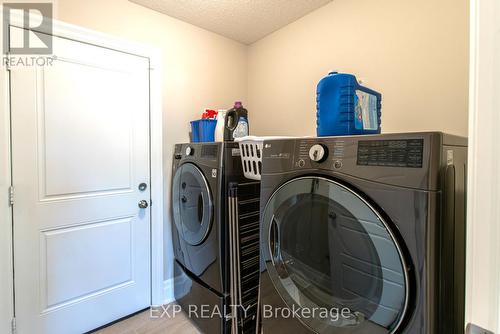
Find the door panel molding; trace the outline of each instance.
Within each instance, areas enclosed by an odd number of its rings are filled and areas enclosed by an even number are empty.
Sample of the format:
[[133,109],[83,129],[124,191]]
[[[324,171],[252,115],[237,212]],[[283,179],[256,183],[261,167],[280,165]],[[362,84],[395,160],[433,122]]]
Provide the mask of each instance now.
[[[122,288],[134,282],[133,265],[134,244],[131,237],[133,233],[133,216],[129,216],[85,223],[71,226],[47,230],[40,233],[42,259],[41,260],[41,270],[42,286],[46,287],[41,292],[41,305],[42,313],[52,312],[59,308],[67,306],[115,289]],[[115,243],[111,254],[107,253],[105,257],[93,251],[93,247],[89,247],[97,238],[97,242],[106,242],[105,230],[111,230]],[[109,273],[100,270],[113,266],[114,261],[127,262],[128,266],[125,271]],[[86,271],[96,269],[100,274],[99,281],[94,280],[90,282],[82,278]],[[84,263],[74,263],[65,260],[70,253],[77,253],[73,256],[86,257]],[[58,261],[58,267],[52,266],[51,255],[56,257]],[[47,272],[52,272],[54,277],[50,281],[47,276]],[[60,283],[69,282],[76,282],[78,284],[64,285]],[[70,294],[70,298],[62,299],[61,297]],[[84,251],[80,245],[85,244]]]
[[[158,306],[165,300],[164,281],[163,209],[163,174],[162,131],[163,125],[161,99],[161,71],[160,64],[161,54],[159,50],[151,47],[120,39],[104,34],[58,21],[53,19],[53,35],[63,38],[95,45],[145,58],[149,64],[149,75],[150,131],[150,180],[151,202],[155,204],[150,206],[151,224],[151,280],[152,284],[151,303]],[[8,72],[4,65],[0,63],[0,82],[2,83],[0,93],[0,241],[0,297],[0,332],[7,333],[11,331],[11,320],[14,314],[13,301],[12,251],[12,220],[11,211],[8,205],[8,193],[11,177],[10,158],[11,154],[10,150],[9,81]],[[11,27],[22,27],[22,18],[11,16]],[[61,198],[54,197],[49,200],[62,200]],[[91,196],[99,195],[94,192]]]
[[[40,200],[55,198],[77,198],[99,193],[122,193],[132,191],[133,179],[132,149],[134,133],[133,124],[135,124],[132,113],[123,113],[123,110],[131,111],[122,101],[120,106],[113,105],[121,98],[122,94],[133,94],[129,81],[140,77],[120,75],[120,87],[116,86],[115,72],[93,68],[82,68],[82,65],[67,67],[58,60],[57,68],[44,68],[37,70],[36,76],[37,84],[37,105],[38,121],[37,125],[38,137],[37,149],[38,157]],[[89,98],[76,106],[66,105],[66,101],[78,98],[66,95],[62,102],[59,98],[53,99],[49,96],[55,96],[60,89],[51,82],[63,72],[90,82],[94,76],[101,79],[89,88]],[[92,140],[82,143],[80,131],[73,131],[79,123],[81,129],[93,128]],[[100,147],[100,142],[112,142],[110,150],[95,157],[95,147]],[[109,124],[121,122],[124,128],[118,133],[106,133]],[[61,109],[67,112],[63,121],[69,130],[60,129],[61,118],[59,113]],[[96,105],[92,100],[96,99],[113,101],[114,103]],[[100,162],[111,155],[115,157],[104,166]],[[58,163],[49,162],[62,160],[68,161],[63,167]],[[80,158],[85,158],[86,164],[82,164]],[[78,174],[79,178],[71,177],[73,173]],[[96,177],[105,173],[105,177]],[[65,84],[71,85],[71,81]]]

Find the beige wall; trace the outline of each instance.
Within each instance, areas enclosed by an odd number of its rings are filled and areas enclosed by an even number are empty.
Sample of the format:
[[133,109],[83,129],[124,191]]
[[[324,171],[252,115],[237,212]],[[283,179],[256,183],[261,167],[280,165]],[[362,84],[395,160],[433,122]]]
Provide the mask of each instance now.
[[[172,150],[174,143],[188,141],[189,121],[198,117],[206,106],[215,107],[230,107],[235,100],[246,100],[247,87],[246,66],[246,46],[215,34],[177,20],[124,0],[58,0],[54,15],[59,20],[158,48],[163,52],[162,94],[164,115],[164,154],[166,203],[168,203]],[[170,223],[166,221],[166,239],[170,244]],[[171,277],[172,266],[166,266],[165,278]],[[167,246],[167,263],[171,262],[171,248]]]
[[367,86],[383,93],[382,126],[384,132],[439,130],[461,135],[467,135],[468,57],[468,0],[423,0],[419,1],[393,0],[336,0],[250,46],[248,58],[248,88],[250,123],[253,135],[315,135],[315,92],[318,81],[332,69],[355,74],[366,82]]

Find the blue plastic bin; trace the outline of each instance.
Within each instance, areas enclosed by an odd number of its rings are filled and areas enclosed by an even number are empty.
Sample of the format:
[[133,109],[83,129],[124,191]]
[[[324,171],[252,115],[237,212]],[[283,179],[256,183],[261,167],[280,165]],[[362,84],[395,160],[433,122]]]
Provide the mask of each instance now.
[[192,137],[192,142],[215,142],[215,128],[218,120],[206,119],[201,119],[199,120],[191,121]]

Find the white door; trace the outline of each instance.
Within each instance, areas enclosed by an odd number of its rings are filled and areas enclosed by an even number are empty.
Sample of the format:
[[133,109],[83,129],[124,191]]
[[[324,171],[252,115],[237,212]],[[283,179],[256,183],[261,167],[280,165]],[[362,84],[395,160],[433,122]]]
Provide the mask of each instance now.
[[[54,53],[58,58],[52,66],[33,68],[12,68],[11,77],[12,149],[13,184],[15,189],[14,231],[15,307],[18,334],[58,334],[83,333],[150,306],[150,209],[139,208],[138,201],[150,199],[149,150],[149,78],[148,59],[67,39],[53,37]],[[22,37],[23,29],[11,28],[11,41]],[[142,182],[148,185],[143,192],[137,188]]]

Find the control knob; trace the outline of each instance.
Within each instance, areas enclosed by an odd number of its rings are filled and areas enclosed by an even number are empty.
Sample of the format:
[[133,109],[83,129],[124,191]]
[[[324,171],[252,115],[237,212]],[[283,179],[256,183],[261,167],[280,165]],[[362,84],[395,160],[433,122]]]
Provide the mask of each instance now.
[[328,155],[328,151],[325,145],[321,144],[315,144],[310,148],[309,152],[309,156],[312,161],[317,162],[322,162],[326,159]]

